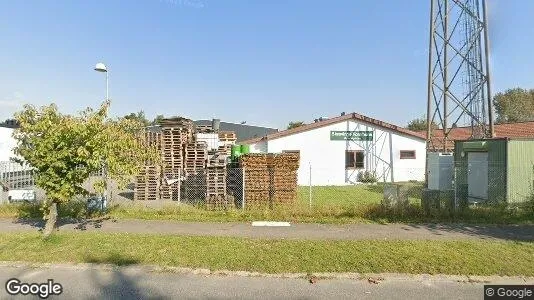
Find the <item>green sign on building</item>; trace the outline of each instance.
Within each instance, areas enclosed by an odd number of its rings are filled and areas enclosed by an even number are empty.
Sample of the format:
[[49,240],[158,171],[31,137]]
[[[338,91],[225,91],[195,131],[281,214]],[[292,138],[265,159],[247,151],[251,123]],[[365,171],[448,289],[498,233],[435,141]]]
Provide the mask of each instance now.
[[373,141],[373,131],[331,131],[330,134],[330,140],[342,140],[361,141]]

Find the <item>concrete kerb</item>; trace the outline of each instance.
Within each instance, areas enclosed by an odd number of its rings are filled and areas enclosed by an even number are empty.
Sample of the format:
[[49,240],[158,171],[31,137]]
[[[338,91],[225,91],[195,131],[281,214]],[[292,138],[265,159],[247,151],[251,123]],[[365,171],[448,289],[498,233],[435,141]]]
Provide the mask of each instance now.
[[516,283],[521,282],[527,284],[534,284],[534,277],[522,276],[478,276],[474,275],[416,274],[390,273],[353,273],[349,272],[337,273],[322,272],[310,273],[266,273],[243,271],[214,270],[199,268],[192,268],[148,265],[119,266],[108,264],[93,264],[89,263],[71,264],[35,263],[22,262],[0,261],[0,267],[57,269],[76,270],[87,270],[120,271],[129,274],[133,274],[142,272],[153,273],[174,273],[187,275],[212,276],[253,277],[278,278],[299,279],[307,279],[313,276],[314,277],[321,280],[338,279],[380,281],[404,281],[437,282],[478,283],[490,284],[491,283]]

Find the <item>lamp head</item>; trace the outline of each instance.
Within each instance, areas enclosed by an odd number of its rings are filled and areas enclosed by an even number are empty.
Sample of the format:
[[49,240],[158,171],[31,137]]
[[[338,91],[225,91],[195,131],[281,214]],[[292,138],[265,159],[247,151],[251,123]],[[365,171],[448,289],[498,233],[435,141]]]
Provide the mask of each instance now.
[[107,72],[107,68],[105,64],[103,63],[97,63],[95,66],[94,70],[100,72]]

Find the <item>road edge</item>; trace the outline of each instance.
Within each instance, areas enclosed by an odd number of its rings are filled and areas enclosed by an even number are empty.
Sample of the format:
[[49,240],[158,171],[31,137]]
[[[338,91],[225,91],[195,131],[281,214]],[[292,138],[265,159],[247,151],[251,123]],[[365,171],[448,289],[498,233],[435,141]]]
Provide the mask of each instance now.
[[489,276],[467,275],[427,274],[385,273],[354,273],[350,272],[336,273],[321,272],[307,273],[265,273],[244,271],[214,270],[199,268],[175,267],[167,266],[145,265],[140,265],[120,266],[108,264],[99,264],[85,263],[75,264],[63,263],[59,264],[47,263],[35,263],[16,261],[0,261],[0,267],[24,268],[60,269],[73,270],[93,270],[135,272],[162,273],[174,273],[187,275],[216,276],[251,277],[307,279],[311,277],[318,279],[336,279],[367,280],[375,282],[386,281],[441,281],[465,283],[481,283],[488,284],[498,282],[509,282],[530,284],[534,284],[534,277],[524,276],[503,276],[497,275]]

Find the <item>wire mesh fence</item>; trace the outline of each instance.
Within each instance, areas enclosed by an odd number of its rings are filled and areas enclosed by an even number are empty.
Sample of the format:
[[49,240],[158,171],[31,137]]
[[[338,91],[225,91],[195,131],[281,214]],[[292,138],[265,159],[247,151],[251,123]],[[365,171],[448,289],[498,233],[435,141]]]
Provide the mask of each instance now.
[[157,168],[146,170],[136,177],[134,185],[134,200],[145,201],[157,200],[178,202],[178,203],[218,210],[219,209],[242,208],[244,204],[243,197],[243,170],[239,168],[229,168],[220,165],[218,166],[209,166],[205,168],[193,170],[175,169],[165,169],[159,173]]
[[235,208],[242,208],[244,204],[243,199],[243,185],[242,183],[243,173],[242,169],[237,168],[215,167],[210,167],[194,172],[179,172],[173,177],[165,177],[171,192],[169,196],[164,195],[162,198],[183,203],[215,210]]
[[463,210],[469,207],[489,207],[516,208],[534,201],[534,165],[527,162],[511,163],[500,160],[490,162],[486,153],[482,152],[469,153],[469,158],[459,159],[445,163],[429,164],[428,179],[428,187],[424,189],[421,203],[426,213],[441,211],[452,213]]
[[15,162],[5,161],[0,163],[0,179],[4,188],[11,189],[23,189],[31,187],[35,185],[34,177],[33,175],[34,173],[32,168],[28,166],[24,166]]
[[[182,169],[174,170],[154,170],[154,173],[145,173],[144,178],[135,178],[126,189],[111,188],[110,199],[113,203],[135,202],[139,203],[160,202],[192,206],[200,209],[215,210],[293,209],[297,207],[312,210],[364,207],[375,205],[382,205],[388,207],[404,207],[415,204],[427,213],[438,211],[452,212],[470,206],[482,206],[488,204],[519,204],[532,199],[534,192],[534,167],[526,164],[515,166],[500,162],[489,162],[475,159],[470,161],[429,164],[427,172],[421,168],[398,168],[393,171],[393,178],[407,179],[402,181],[391,181],[391,170],[376,172],[372,180],[362,181],[361,174],[370,170],[344,170],[334,173],[330,167],[304,166],[297,170],[267,167],[256,168],[250,167],[234,167],[226,165],[214,165],[188,172]],[[11,162],[0,162],[0,177],[5,191],[1,200],[6,200],[10,191],[36,189],[33,169]],[[37,200],[44,198],[44,194],[40,193]],[[428,186],[424,184],[426,174]]]

